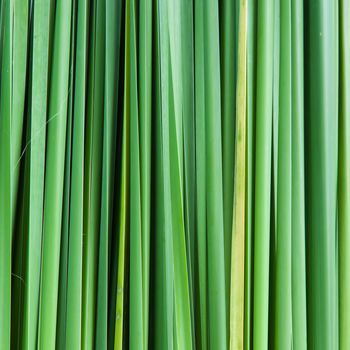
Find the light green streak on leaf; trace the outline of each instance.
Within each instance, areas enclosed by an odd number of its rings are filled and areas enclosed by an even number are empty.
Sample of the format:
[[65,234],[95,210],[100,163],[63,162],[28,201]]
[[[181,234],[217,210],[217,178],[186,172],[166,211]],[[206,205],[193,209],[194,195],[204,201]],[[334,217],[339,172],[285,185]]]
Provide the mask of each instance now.
[[230,349],[243,349],[244,345],[244,305],[245,301],[244,297],[245,283],[245,245],[246,207],[245,203],[246,199],[246,170],[247,166],[246,149],[246,125],[247,117],[246,115],[247,91],[247,5],[246,0],[241,0],[240,5],[238,61],[238,69],[236,109],[235,162],[234,184],[233,213],[232,236],[231,281],[230,308]]

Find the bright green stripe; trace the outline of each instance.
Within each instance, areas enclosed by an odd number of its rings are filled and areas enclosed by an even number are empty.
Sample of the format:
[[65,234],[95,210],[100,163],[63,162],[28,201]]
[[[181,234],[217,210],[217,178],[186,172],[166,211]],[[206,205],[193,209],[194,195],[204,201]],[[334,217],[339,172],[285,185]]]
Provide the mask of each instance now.
[[258,5],[257,46],[257,82],[256,105],[256,141],[255,198],[254,237],[254,299],[253,322],[253,347],[259,349],[267,349],[268,343],[268,318],[269,296],[269,253],[270,237],[271,163],[272,123],[272,89],[273,81],[272,77],[273,59],[273,0],[259,0]]
[[254,188],[255,158],[254,154],[255,150],[255,105],[256,69],[256,11],[257,8],[255,0],[248,0],[247,3],[247,64],[247,144],[247,180],[246,189],[247,193],[246,204],[246,241],[245,246],[246,250],[245,255],[245,303],[244,326],[244,345],[247,350],[251,349],[251,335],[252,331],[251,327],[252,311],[252,254],[253,242],[252,238],[253,230],[254,206]]
[[350,234],[350,176],[350,95],[350,44],[348,37],[350,30],[350,24],[349,20],[350,14],[350,2],[342,0],[340,3],[340,103],[339,126],[339,185],[338,189],[339,207],[339,305],[340,321],[339,325],[340,339],[339,345],[341,350],[350,348],[350,339],[348,332],[350,325]]
[[337,159],[338,135],[338,72],[337,65],[338,61],[337,42],[337,3],[324,0],[307,1],[306,34],[305,56],[306,60],[305,80],[306,85],[305,94],[306,136],[306,204],[308,267],[308,311],[308,347],[318,349],[338,349],[337,311],[338,307],[336,295],[336,234]]
[[204,35],[205,77],[205,138],[206,140],[205,149],[201,150],[206,152],[206,200],[207,208],[206,212],[207,224],[208,270],[208,289],[209,311],[209,336],[210,348],[217,349],[225,349],[227,345],[226,314],[225,289],[224,237],[223,216],[222,160],[221,153],[222,138],[221,137],[221,103],[220,80],[219,26],[218,5],[216,0],[211,0],[204,3],[203,14]]
[[69,225],[69,242],[68,265],[67,300],[66,341],[66,349],[81,349],[81,327],[82,305],[82,283],[83,217],[83,187],[84,165],[84,137],[86,88],[87,52],[87,36],[88,8],[86,0],[79,0],[77,4],[77,36],[76,40],[75,65],[74,103],[73,126],[71,185],[70,210]]
[[234,187],[232,236],[231,265],[231,282],[230,305],[230,349],[243,349],[244,343],[244,299],[245,295],[244,291],[245,283],[245,244],[246,208],[245,204],[246,196],[246,120],[247,86],[246,87],[247,78],[247,4],[245,0],[240,0],[239,36],[238,59],[238,69],[236,109],[236,119],[235,154]]
[[142,238],[142,272],[143,284],[142,288],[143,292],[143,325],[144,347],[148,348],[149,300],[150,268],[150,231],[151,225],[150,221],[151,205],[151,121],[152,83],[152,1],[141,0],[139,6],[139,52],[138,50],[139,98],[140,142],[141,191],[141,216]]
[[292,234],[292,135],[292,82],[291,51],[291,1],[281,1],[280,10],[280,34],[281,38],[280,49],[279,102],[278,143],[277,188],[277,242],[276,265],[276,312],[274,336],[276,349],[292,349]]
[[305,185],[304,174],[304,71],[303,67],[304,61],[303,52],[304,52],[303,29],[303,2],[299,0],[291,2],[292,10],[292,301],[293,323],[293,346],[297,349],[306,349],[307,345],[306,302],[306,276],[305,253],[305,196],[304,187]]
[[61,231],[63,188],[65,146],[67,113],[68,91],[71,14],[71,0],[64,0],[57,3],[55,21],[55,29],[52,65],[48,120],[47,151],[47,159],[45,171],[45,191],[43,237],[42,258],[39,330],[39,349],[50,349],[55,347],[56,333],[57,303],[60,247]]
[[28,224],[26,275],[27,284],[26,285],[24,314],[23,337],[23,349],[35,349],[37,342],[38,317],[41,257],[43,205],[44,191],[45,159],[46,127],[47,105],[48,85],[48,47],[49,37],[48,33],[49,25],[49,16],[50,4],[44,0],[36,0],[34,3],[34,15],[32,49],[32,64],[31,68],[32,74],[31,96],[30,147],[30,175],[29,193]]
[[11,178],[11,136],[12,98],[13,88],[11,71],[12,51],[12,44],[13,2],[8,0],[2,3],[2,16],[0,31],[1,64],[0,97],[0,199],[0,287],[0,341],[1,349],[7,350],[10,349],[10,333],[11,311],[11,187],[12,183]]
[[205,187],[206,181],[205,152],[202,151],[205,149],[205,139],[206,135],[205,130],[205,71],[204,66],[205,62],[204,49],[204,32],[203,3],[200,1],[195,1],[195,41],[195,114],[195,123],[196,159],[196,232],[197,258],[196,263],[198,271],[198,296],[198,300],[199,316],[197,322],[199,326],[195,328],[197,333],[196,342],[197,347],[206,350],[208,347],[208,328],[207,293],[207,249],[206,204],[206,191]]

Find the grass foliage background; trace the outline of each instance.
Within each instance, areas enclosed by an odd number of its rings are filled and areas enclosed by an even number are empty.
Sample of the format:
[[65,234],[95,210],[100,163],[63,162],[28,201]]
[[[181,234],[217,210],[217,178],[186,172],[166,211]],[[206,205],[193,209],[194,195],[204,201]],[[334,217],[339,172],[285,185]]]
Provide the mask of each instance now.
[[0,349],[12,349],[290,349],[350,349],[350,303],[350,14],[350,2],[339,0],[1,0],[0,11]]

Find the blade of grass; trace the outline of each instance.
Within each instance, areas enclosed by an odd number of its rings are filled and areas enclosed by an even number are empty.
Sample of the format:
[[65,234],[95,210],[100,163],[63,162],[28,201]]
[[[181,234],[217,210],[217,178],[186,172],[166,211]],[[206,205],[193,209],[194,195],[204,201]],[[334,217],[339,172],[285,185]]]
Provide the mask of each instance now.
[[272,106],[273,100],[272,96],[273,78],[272,70],[273,66],[273,0],[260,0],[258,3],[257,44],[257,81],[256,104],[256,153],[255,176],[255,196],[254,231],[254,294],[253,327],[253,347],[258,347],[262,349],[267,349],[268,345],[268,323],[269,291],[269,262],[270,230],[271,176],[272,127]]
[[58,291],[60,246],[61,234],[64,167],[66,132],[68,93],[71,21],[71,0],[64,0],[56,3],[56,9],[53,54],[51,74],[48,121],[47,152],[45,175],[44,215],[42,248],[41,281],[38,345],[39,349],[55,348],[56,334],[57,306]]
[[350,347],[350,340],[347,334],[350,324],[350,260],[350,238],[349,234],[350,230],[350,180],[349,176],[350,172],[350,77],[350,44],[348,38],[348,34],[350,30],[350,24],[349,20],[350,12],[350,3],[342,0],[340,3],[340,69],[339,115],[339,156],[338,160],[339,164],[338,201],[339,209],[339,317],[339,335],[340,339],[339,346],[340,349],[346,349]]
[[140,144],[141,189],[141,221],[142,243],[142,273],[143,283],[142,287],[143,293],[143,343],[145,348],[148,348],[149,321],[149,311],[150,259],[150,231],[151,225],[150,221],[151,205],[151,129],[152,79],[152,26],[152,1],[141,0],[139,6],[139,32],[138,69],[139,83],[138,87],[139,95]]
[[338,348],[337,310],[338,306],[336,298],[336,251],[337,247],[336,238],[336,207],[338,124],[338,72],[337,65],[338,61],[337,42],[337,3],[322,0],[306,2],[306,49],[304,57],[306,58],[305,73],[305,102],[306,128],[305,139],[307,143],[306,156],[306,221],[308,236],[307,246],[308,256],[307,297],[308,313],[308,347],[320,349],[333,349]]
[[[11,141],[12,153],[11,166],[12,186],[11,190],[12,214],[12,251],[13,257],[12,272],[13,276],[11,288],[11,347],[19,347],[21,337],[21,333],[23,314],[23,289],[24,266],[25,242],[26,228],[28,224],[27,208],[28,204],[28,182],[27,178],[28,170],[28,162],[21,168],[19,164],[20,155],[23,141],[23,129],[24,119],[26,75],[27,55],[27,41],[29,28],[28,13],[28,3],[13,1],[13,42],[12,53],[13,57],[12,61],[13,67],[17,68],[12,70],[13,88],[13,107],[11,119]],[[20,189],[23,193],[18,192],[19,178],[20,170],[22,170],[22,178],[25,183]],[[14,220],[17,216],[19,220]]]
[[[333,296],[335,300],[334,303],[337,307],[334,311],[333,318],[334,322],[333,325],[333,330],[335,338],[336,346],[339,347],[339,238],[338,221],[339,223],[338,214],[338,204],[337,187],[336,190],[336,225],[335,244],[334,279],[334,283]],[[336,55],[334,67],[336,73],[332,76],[335,78],[335,84],[338,88],[335,95],[335,103],[338,114],[337,129],[338,135],[337,141],[339,141],[339,89],[340,79],[339,75],[340,69],[340,33],[340,21],[339,6],[339,2],[335,2],[335,10],[333,13],[333,28],[335,31],[335,38],[333,44],[334,51]],[[338,168],[339,142],[337,142],[337,150],[336,175],[336,187],[338,184],[339,172]]]
[[164,301],[165,307],[162,321],[165,325],[164,334],[164,345],[171,350],[174,348],[174,341],[173,333],[176,326],[174,320],[175,316],[174,307],[174,280],[175,276],[174,267],[173,244],[173,236],[171,210],[170,168],[169,131],[169,112],[170,88],[169,84],[170,80],[169,76],[170,72],[170,60],[168,12],[168,1],[157,1],[158,11],[159,58],[160,72],[160,116],[160,142],[162,174],[160,184],[162,187],[162,202],[163,207],[162,211],[163,221],[164,246],[161,248],[162,256],[162,263],[164,263],[164,276],[162,288],[164,288]]
[[195,24],[195,97],[195,131],[196,153],[196,235],[197,259],[196,263],[198,270],[198,298],[199,318],[196,322],[200,325],[196,328],[196,333],[200,335],[196,337],[196,343],[197,347],[205,350],[208,348],[208,316],[207,305],[208,301],[207,288],[207,243],[206,210],[206,190],[205,186],[206,182],[205,152],[204,152],[206,141],[205,116],[205,72],[204,39],[204,14],[203,3],[200,1],[195,1],[195,6],[194,10],[195,16],[194,20]]
[[2,4],[2,17],[0,30],[1,34],[0,46],[1,48],[1,66],[0,95],[0,194],[0,275],[0,307],[1,311],[0,316],[0,340],[1,348],[5,350],[10,349],[10,333],[11,311],[11,233],[12,229],[11,220],[11,190],[12,186],[11,165],[12,165],[11,158],[12,154],[11,147],[11,122],[13,106],[13,81],[12,73],[13,33],[12,29],[13,21],[13,1],[5,0]]
[[[278,203],[277,199],[278,193],[277,187],[278,177],[278,168],[279,134],[279,114],[280,105],[279,101],[280,97],[280,58],[281,36],[281,5],[279,0],[273,0],[274,7],[273,18],[273,109],[272,107],[273,115],[272,135],[273,139],[273,172],[274,204],[274,218],[275,220],[274,227],[277,227],[277,209]],[[275,238],[277,235],[277,230],[275,230]],[[274,241],[277,241],[276,237]],[[272,251],[271,253],[275,255]]]
[[83,197],[84,183],[83,179],[84,175],[84,133],[86,106],[87,41],[88,33],[87,27],[89,15],[88,4],[86,0],[78,0],[77,5],[77,30],[75,60],[74,108],[73,115],[72,167],[71,172],[71,192],[70,201],[69,234],[68,269],[67,294],[66,348],[67,349],[80,349],[81,345],[82,287],[83,233]]
[[86,130],[84,184],[84,216],[83,231],[85,235],[83,242],[83,299],[82,303],[83,307],[82,320],[82,348],[87,349],[92,349],[95,345],[95,330],[98,262],[98,246],[100,229],[101,199],[102,153],[103,140],[104,90],[104,78],[105,74],[104,67],[105,58],[104,53],[105,31],[104,20],[105,22],[105,5],[103,1],[95,1],[92,5],[91,21],[90,28],[91,28],[89,62],[89,68],[88,73],[89,79]]
[[141,191],[140,168],[139,129],[138,96],[137,71],[137,51],[136,47],[137,43],[136,30],[136,9],[135,0],[127,1],[126,8],[126,56],[130,63],[130,69],[127,73],[130,80],[130,92],[129,97],[130,115],[126,117],[130,119],[130,219],[130,298],[129,311],[130,309],[129,343],[130,349],[145,349],[143,329],[143,307],[142,244],[141,209]]
[[210,348],[221,349],[227,348],[226,310],[225,291],[225,272],[224,249],[223,202],[222,169],[222,160],[221,153],[222,147],[221,124],[221,107],[220,74],[219,29],[219,23],[218,4],[216,0],[212,0],[204,3],[204,8],[203,15],[204,37],[206,41],[204,45],[205,67],[205,134],[206,143],[205,147],[206,157],[206,197],[207,237],[208,261],[208,276],[209,324],[209,336]]
[[292,58],[291,23],[291,2],[287,0],[281,2],[280,7],[280,53],[279,96],[278,144],[277,177],[277,210],[276,214],[277,228],[276,273],[276,313],[274,334],[275,340],[275,347],[278,349],[287,349],[292,348],[292,235],[292,129],[292,69],[291,62]]
[[66,345],[66,333],[67,311],[67,296],[68,274],[68,259],[70,234],[69,230],[70,212],[71,182],[72,143],[72,124],[74,97],[74,85],[75,65],[74,65],[76,34],[76,4],[74,0],[72,7],[72,23],[70,47],[70,59],[68,99],[66,135],[65,166],[63,193],[63,204],[62,223],[61,238],[60,259],[59,278],[58,307],[56,348],[59,349],[65,349]]
[[23,349],[33,349],[37,343],[38,318],[41,262],[42,230],[45,165],[46,124],[48,89],[48,67],[49,19],[50,3],[44,0],[35,0],[33,6],[33,36],[31,44],[32,48],[32,63],[30,68],[32,77],[31,91],[30,132],[30,182],[29,186],[28,231],[26,273],[26,279],[27,283],[25,291],[24,322],[23,329]]
[[298,0],[292,2],[292,288],[293,346],[298,349],[307,349],[306,298],[306,270],[305,257],[306,253],[305,248],[305,196],[304,163],[304,71],[303,66],[304,60],[303,56],[304,52],[303,31],[303,5],[302,1]]
[[195,142],[195,125],[194,102],[194,46],[193,7],[193,0],[181,0],[181,40],[182,80],[182,107],[183,141],[183,169],[184,187],[183,191],[184,207],[184,215],[188,269],[191,316],[192,334],[193,346],[195,343],[194,294],[195,282],[194,284],[195,236]]
[[20,348],[23,324],[23,310],[25,286],[26,277],[25,275],[26,253],[25,248],[27,245],[27,230],[29,218],[27,214],[28,213],[29,197],[29,152],[25,156],[25,161],[21,170],[21,184],[18,188],[18,193],[19,207],[17,210],[15,224],[13,225],[12,256],[12,264],[11,273],[12,277],[11,286],[11,348]]
[[[111,171],[113,175],[111,177],[113,184],[111,185],[114,190],[111,197],[112,203],[112,210],[111,215],[112,219],[109,240],[109,266],[108,299],[108,326],[107,333],[108,339],[107,346],[109,350],[114,348],[116,320],[117,287],[118,271],[119,231],[120,223],[120,203],[122,163],[123,121],[123,109],[124,79],[122,79],[124,70],[124,60],[123,56],[124,48],[124,18],[125,12],[122,8],[123,4],[122,0],[116,2],[112,1],[116,8],[115,12],[106,10],[106,23],[107,27],[111,26],[111,31],[106,29],[106,46],[111,47],[106,52],[106,61],[111,60],[112,54],[115,57],[114,80],[112,75],[105,83],[109,85],[114,84],[114,97],[112,101],[106,102],[110,107],[106,106],[106,113],[111,110],[114,114],[113,123],[115,140],[113,146],[116,152],[111,154],[114,159],[112,161],[113,167]],[[113,90],[106,86],[106,99]],[[105,75],[109,75],[109,68],[106,67]],[[114,41],[115,33],[117,33],[117,42]]]
[[125,58],[124,79],[125,83],[124,88],[123,127],[122,156],[121,182],[120,203],[119,236],[118,267],[117,285],[116,308],[115,334],[114,343],[114,349],[119,350],[123,349],[124,333],[123,335],[124,316],[125,312],[124,307],[124,291],[126,283],[125,279],[126,251],[126,247],[127,233],[129,228],[129,224],[128,220],[129,216],[129,163],[130,153],[129,146],[130,126],[128,117],[130,108],[128,101],[130,91],[129,86],[130,82],[127,78],[127,74],[130,62],[127,59],[127,50],[125,50]]
[[278,199],[278,167],[279,145],[279,130],[280,106],[279,102],[280,96],[280,50],[281,42],[280,26],[281,6],[280,1],[273,0],[273,71],[272,69],[273,78],[272,99],[273,97],[272,108],[272,177],[271,192],[270,229],[269,268],[269,307],[268,311],[269,315],[268,319],[269,325],[269,330],[268,347],[273,347],[275,343],[275,335],[277,307],[276,300],[277,287],[276,282],[277,251],[278,233],[277,227]]
[[246,204],[246,241],[245,246],[246,250],[245,255],[245,290],[244,337],[244,346],[246,350],[251,350],[252,330],[252,316],[253,312],[252,301],[253,256],[252,252],[253,248],[254,216],[254,197],[255,151],[255,114],[256,92],[256,36],[257,38],[256,30],[257,8],[255,0],[247,0],[247,89],[247,142],[246,148],[247,154],[247,178],[246,189],[247,193]]
[[155,209],[153,215],[155,223],[155,230],[158,234],[151,235],[151,242],[153,236],[154,242],[154,258],[149,264],[155,264],[157,268],[151,281],[154,283],[150,290],[155,290],[150,295],[151,306],[155,312],[150,314],[150,321],[154,319],[154,327],[150,327],[149,346],[158,349],[173,349],[173,339],[172,335],[173,329],[173,298],[168,297],[169,291],[172,292],[167,283],[173,282],[173,272],[169,267],[168,261],[171,256],[167,255],[166,224],[164,208],[165,208],[163,152],[162,137],[162,116],[163,98],[169,92],[163,88],[163,76],[167,71],[165,68],[166,63],[164,53],[169,54],[162,45],[162,35],[164,17],[161,12],[165,11],[161,8],[162,3],[157,1],[154,11],[156,20],[155,33],[155,57],[154,61],[155,75],[155,106],[154,110],[155,116],[155,144],[153,149],[155,154],[155,165],[154,188],[155,193],[154,200],[154,205]]
[[[236,98],[238,50],[238,23],[237,8],[236,4],[240,1],[225,0],[219,2],[220,42],[221,85],[222,125],[222,147],[223,189],[224,244],[225,256],[225,292],[226,304],[230,305],[231,275],[231,249],[233,213],[234,192],[235,152],[236,112]],[[230,326],[230,308],[226,306],[226,314],[227,330]]]
[[246,215],[245,211],[246,187],[246,129],[247,77],[247,5],[246,0],[240,0],[239,29],[238,64],[238,69],[236,109],[235,171],[234,176],[234,187],[232,236],[231,281],[230,310],[230,349],[243,349],[244,345],[244,290],[245,283],[244,279],[245,271],[245,237]]
[[168,79],[169,93],[168,120],[162,120],[163,124],[163,146],[165,150],[164,156],[170,158],[163,160],[165,164],[169,163],[169,173],[165,172],[165,190],[169,191],[171,204],[165,209],[167,216],[167,209],[170,209],[171,227],[172,238],[174,279],[175,326],[174,331],[175,338],[174,343],[174,348],[185,349],[189,349],[192,345],[191,312],[190,307],[189,281],[185,231],[183,199],[183,134],[182,115],[183,111],[182,96],[182,72],[181,47],[181,4],[177,4],[170,2],[168,6],[169,59],[169,72]]
[[165,210],[170,209],[171,227],[173,253],[175,318],[174,333],[176,340],[174,340],[175,348],[184,349],[190,349],[192,345],[191,312],[190,305],[189,281],[184,218],[183,190],[183,136],[182,115],[183,111],[182,98],[182,80],[181,41],[180,43],[181,18],[180,7],[174,6],[174,3],[168,3],[169,53],[169,99],[168,120],[163,119],[163,147],[168,150],[163,155],[170,158],[164,160],[164,164],[169,165],[169,168],[165,167],[164,177],[166,192],[169,185],[169,191],[171,204]]
[[15,92],[13,95],[13,111],[11,119],[11,140],[13,153],[12,160],[13,177],[12,186],[12,225],[14,225],[15,214],[16,210],[19,173],[20,167],[17,165],[20,158],[23,139],[22,135],[23,133],[24,111],[25,104],[26,82],[27,58],[27,50],[29,26],[28,10],[29,6],[29,1],[15,0],[13,2],[13,66],[17,68],[13,70],[13,89]]
[[121,1],[115,1],[107,0],[105,7],[106,28],[105,51],[105,81],[103,143],[102,184],[101,211],[100,241],[99,246],[99,263],[98,284],[97,313],[96,346],[101,349],[107,349],[108,332],[108,295],[109,283],[108,278],[109,274],[110,246],[112,230],[112,218],[114,183],[115,167],[114,163],[115,159],[114,155],[116,150],[116,115],[118,100],[116,100],[119,75],[120,27],[121,29],[120,13]]

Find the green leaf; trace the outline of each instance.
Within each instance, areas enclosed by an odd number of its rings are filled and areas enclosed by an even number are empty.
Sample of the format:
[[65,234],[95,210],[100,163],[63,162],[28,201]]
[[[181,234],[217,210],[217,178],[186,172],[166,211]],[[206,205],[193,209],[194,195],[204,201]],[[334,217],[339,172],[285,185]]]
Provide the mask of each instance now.
[[13,95],[13,109],[11,119],[11,140],[13,153],[12,158],[13,179],[12,184],[12,225],[14,225],[17,193],[20,170],[18,163],[20,159],[23,139],[22,135],[23,133],[24,114],[25,102],[26,80],[28,41],[28,35],[29,23],[28,19],[29,1],[15,0],[13,2],[13,50],[13,66],[17,68],[13,70],[13,89],[15,92]]
[[83,197],[84,183],[83,179],[84,175],[84,132],[86,107],[85,106],[86,101],[87,45],[87,41],[88,31],[87,27],[89,14],[88,9],[88,5],[86,0],[78,0],[76,7],[77,12],[76,45],[75,55],[74,59],[75,63],[75,73],[74,96],[73,126],[72,137],[71,189],[70,196],[69,235],[67,290],[67,302],[66,341],[65,345],[67,349],[81,349],[82,319],[82,273],[83,251]]
[[130,119],[130,278],[130,310],[129,343],[130,349],[142,349],[146,348],[144,343],[143,310],[143,303],[142,248],[141,206],[140,156],[139,139],[138,89],[137,78],[137,50],[136,45],[137,41],[136,32],[136,16],[135,1],[132,0],[126,3],[126,56],[130,63],[127,72],[127,79],[129,79],[130,89],[128,102],[130,115],[125,116]]
[[49,110],[47,119],[48,123],[47,146],[45,174],[44,212],[41,271],[40,306],[39,317],[38,349],[54,348],[56,339],[57,302],[58,294],[60,246],[62,218],[63,190],[65,153],[68,93],[70,46],[71,12],[71,0],[64,0],[56,3],[55,26],[50,84]]
[[267,349],[268,345],[268,318],[269,296],[269,262],[270,230],[271,174],[272,130],[272,106],[273,100],[272,96],[273,80],[273,0],[260,0],[258,3],[257,16],[259,19],[257,25],[257,69],[256,114],[255,182],[255,201],[254,224],[254,296],[253,325],[253,348],[258,347],[262,349]]
[[195,192],[196,186],[195,169],[195,116],[194,77],[194,31],[193,0],[181,0],[181,25],[181,47],[182,77],[182,109],[183,141],[183,200],[183,204],[185,229],[187,258],[189,285],[192,333],[193,345],[195,336],[195,314],[195,298],[194,294],[195,286],[195,212],[196,207]]
[[10,349],[11,297],[11,234],[12,230],[11,219],[12,218],[11,203],[12,173],[11,175],[12,161],[11,134],[11,122],[13,107],[13,83],[12,70],[13,48],[13,2],[8,0],[1,3],[0,49],[1,74],[0,87],[0,199],[0,287],[0,306],[1,310],[0,317],[0,340],[1,348],[5,350]]
[[100,232],[99,253],[98,289],[97,293],[96,346],[101,349],[107,349],[108,331],[108,299],[110,255],[110,246],[112,230],[112,211],[114,186],[115,164],[116,140],[117,136],[116,131],[116,111],[118,106],[116,102],[117,89],[119,78],[119,57],[121,20],[120,22],[121,1],[113,1],[107,0],[105,7],[105,16],[106,20],[105,29],[106,34],[105,43],[105,85],[104,108],[103,147],[102,174],[101,217]]
[[101,182],[102,176],[104,101],[105,54],[104,50],[105,36],[105,3],[102,1],[95,1],[91,4],[90,29],[91,30],[89,52],[88,83],[85,132],[84,187],[83,252],[83,266],[82,333],[82,349],[93,349],[96,343],[95,335],[96,305],[98,273],[98,248],[100,229],[101,203]]
[[[228,306],[230,302],[231,278],[231,260],[233,209],[234,195],[234,187],[235,158],[236,110],[237,84],[238,47],[239,37],[238,39],[239,11],[240,1],[224,0],[226,1],[219,1],[220,47],[220,66],[221,70],[220,81],[221,85],[222,125],[222,169],[223,176],[222,180],[223,194],[224,239],[225,259],[225,293],[226,303]],[[230,324],[230,308],[226,307],[227,328]]]
[[281,1],[280,8],[280,31],[281,43],[280,41],[279,88],[278,137],[277,184],[277,208],[276,219],[277,223],[276,256],[276,311],[274,335],[275,337],[275,347],[279,349],[287,349],[292,348],[292,240],[292,39],[291,16],[291,2],[287,1]]
[[350,29],[349,24],[350,6],[349,2],[344,1],[340,1],[339,17],[340,21],[340,69],[339,74],[340,80],[339,89],[339,158],[338,203],[339,217],[338,221],[339,229],[339,297],[339,349],[347,349],[350,345],[350,340],[347,334],[350,323],[350,271],[349,267],[350,249],[350,241],[349,237],[350,227],[350,180],[349,176],[350,172],[350,87],[350,64],[349,60],[350,56],[350,44],[348,39],[348,34]]
[[238,72],[236,108],[235,163],[233,211],[232,239],[231,278],[230,313],[230,349],[243,349],[244,341],[244,300],[245,281],[244,277],[245,273],[245,245],[246,207],[245,203],[246,199],[246,170],[247,166],[246,157],[246,126],[247,116],[246,117],[247,90],[247,4],[245,0],[240,0],[240,7],[239,39],[238,58]]
[[138,72],[139,82],[138,86],[139,116],[140,158],[141,186],[141,221],[142,243],[142,264],[143,318],[143,335],[144,339],[143,343],[145,348],[148,348],[149,323],[149,310],[150,266],[150,244],[151,222],[151,158],[152,108],[152,30],[153,26],[152,15],[152,1],[142,0],[139,3],[138,52]]
[[201,54],[205,57],[204,75],[205,103],[205,148],[200,151],[205,152],[206,174],[206,209],[207,231],[208,281],[209,331],[209,336],[210,348],[223,349],[227,347],[226,311],[225,288],[224,234],[223,211],[222,161],[221,153],[222,147],[221,120],[220,63],[219,38],[219,22],[218,5],[217,1],[211,0],[203,4],[203,21],[204,33],[203,37],[204,41],[203,46],[205,51]]
[[306,267],[305,258],[306,254],[305,247],[305,188],[304,147],[304,68],[303,70],[304,58],[303,23],[303,5],[302,1],[293,1],[292,4],[292,307],[293,347],[300,349],[307,349],[307,318],[306,312],[307,308],[306,299]]
[[253,272],[253,246],[254,202],[255,146],[255,113],[256,91],[256,63],[257,59],[256,52],[256,31],[257,25],[256,20],[257,8],[255,0],[247,0],[247,90],[247,115],[246,134],[247,142],[246,149],[247,153],[246,186],[247,195],[246,200],[246,221],[245,264],[245,290],[244,337],[244,345],[247,350],[251,349],[252,339],[252,331],[251,327],[252,321],[252,302],[253,290],[252,286]]
[[199,317],[196,321],[198,325],[196,329],[196,343],[197,347],[205,350],[208,349],[208,311],[207,300],[208,296],[207,287],[207,232],[206,209],[206,173],[205,152],[202,151],[205,149],[206,139],[205,112],[205,58],[203,54],[204,50],[204,20],[203,3],[199,1],[195,1],[195,7],[194,9],[195,17],[194,21],[195,25],[195,36],[194,40],[195,46],[195,129],[196,155],[196,245],[197,249],[196,253],[197,259],[196,263],[198,271],[198,306],[197,304]]
[[125,305],[126,276],[126,260],[128,259],[127,248],[127,244],[129,228],[129,179],[130,145],[129,141],[130,133],[130,122],[128,117],[130,108],[129,102],[129,95],[130,91],[129,87],[130,81],[127,77],[127,72],[129,68],[129,60],[127,60],[127,50],[125,50],[124,88],[123,118],[122,129],[122,155],[120,191],[119,218],[119,225],[118,229],[119,233],[118,252],[117,290],[116,301],[116,316],[115,325],[114,348],[116,350],[122,350],[124,342],[125,344],[123,329],[126,310]]
[[308,347],[320,349],[338,348],[338,336],[337,317],[338,304],[336,295],[337,291],[337,270],[336,266],[337,252],[337,176],[338,154],[338,22],[337,3],[319,0],[307,2],[305,24],[305,101],[305,117],[306,165],[306,212],[308,273],[307,278]]
[[24,317],[23,334],[23,348],[27,349],[31,349],[35,347],[37,343],[38,317],[41,261],[43,207],[44,191],[45,161],[46,133],[47,100],[48,96],[48,68],[49,18],[50,4],[46,1],[35,0],[34,5],[34,14],[32,48],[31,83],[30,140],[30,175],[29,192],[28,223],[26,274],[27,285],[25,291]]

